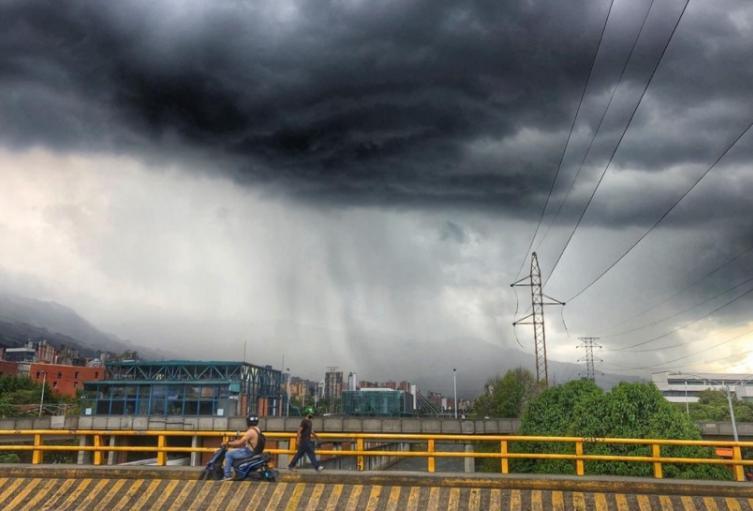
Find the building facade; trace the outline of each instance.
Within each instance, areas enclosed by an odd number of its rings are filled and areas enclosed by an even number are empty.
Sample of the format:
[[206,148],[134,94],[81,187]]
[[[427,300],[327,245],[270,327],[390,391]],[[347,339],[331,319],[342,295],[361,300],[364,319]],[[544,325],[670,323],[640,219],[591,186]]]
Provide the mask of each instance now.
[[263,367],[241,362],[159,361],[110,361],[105,364],[105,380],[85,384],[85,404],[82,408],[83,415],[175,415],[198,416],[240,416],[250,414],[265,416],[282,415],[285,409],[285,397],[282,372],[269,366]]
[[691,403],[698,402],[700,393],[706,390],[726,391],[727,387],[739,400],[753,401],[753,374],[745,373],[709,373],[659,372],[652,374],[652,381],[668,401],[679,403]]
[[379,416],[383,417],[387,416],[396,417],[412,414],[411,404],[413,399],[407,399],[405,392],[386,388],[367,388],[355,391],[343,391],[342,398],[343,414],[353,416]]
[[325,373],[324,398],[329,400],[334,399],[338,399],[341,397],[343,390],[343,371],[329,371]]

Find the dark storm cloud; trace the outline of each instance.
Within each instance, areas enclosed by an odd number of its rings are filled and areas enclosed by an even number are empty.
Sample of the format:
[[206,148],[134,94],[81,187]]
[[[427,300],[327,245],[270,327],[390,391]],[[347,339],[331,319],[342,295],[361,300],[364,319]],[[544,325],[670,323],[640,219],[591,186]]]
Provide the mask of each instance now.
[[[137,2],[73,2],[63,8],[51,1],[5,2],[0,9],[0,107],[4,143],[19,147],[41,144],[61,149],[200,155],[243,180],[282,183],[287,190],[333,203],[428,205],[496,208],[530,215],[540,208],[554,173],[609,2],[552,2],[271,2],[184,4]],[[615,163],[659,172],[672,164],[706,162],[745,116],[750,103],[751,66],[745,65],[752,39],[743,4],[692,5]],[[624,60],[649,2],[616,1],[578,129],[586,135],[576,138],[555,197],[562,196]],[[657,1],[589,163],[598,168],[610,151],[683,4]],[[630,222],[634,208],[614,216],[615,223]],[[498,150],[478,150],[484,143]]]

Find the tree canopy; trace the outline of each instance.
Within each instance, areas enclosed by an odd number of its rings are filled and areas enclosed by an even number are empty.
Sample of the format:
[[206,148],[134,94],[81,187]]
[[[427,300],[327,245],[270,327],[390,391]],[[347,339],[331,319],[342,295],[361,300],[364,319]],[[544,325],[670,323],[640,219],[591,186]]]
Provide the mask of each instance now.
[[489,379],[485,387],[488,390],[474,401],[472,412],[475,417],[487,417],[516,418],[521,416],[526,405],[538,393],[538,386],[532,373],[522,367],[506,371],[505,376]]

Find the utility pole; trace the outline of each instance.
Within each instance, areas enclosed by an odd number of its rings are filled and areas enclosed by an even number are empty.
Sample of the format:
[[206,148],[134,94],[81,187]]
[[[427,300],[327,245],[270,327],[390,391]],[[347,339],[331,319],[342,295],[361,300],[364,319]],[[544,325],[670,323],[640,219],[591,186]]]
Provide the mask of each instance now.
[[603,347],[595,342],[600,339],[597,337],[579,337],[581,344],[576,347],[585,349],[585,358],[579,359],[578,362],[585,362],[586,366],[586,370],[585,374],[581,374],[582,378],[595,382],[595,361],[601,362],[602,360],[594,357],[594,348],[601,348]]
[[[536,252],[532,252],[530,274],[511,284],[511,287],[531,287],[531,313],[513,322],[513,326],[525,324],[533,326],[536,364],[536,377],[538,381],[548,387],[548,375],[544,313],[544,307],[548,305],[560,305],[564,307],[565,303],[543,294],[543,282]],[[544,302],[545,297],[552,302]]]
[[457,419],[458,417],[458,406],[457,395],[456,374],[456,368],[453,368],[453,382],[454,404],[454,418]]

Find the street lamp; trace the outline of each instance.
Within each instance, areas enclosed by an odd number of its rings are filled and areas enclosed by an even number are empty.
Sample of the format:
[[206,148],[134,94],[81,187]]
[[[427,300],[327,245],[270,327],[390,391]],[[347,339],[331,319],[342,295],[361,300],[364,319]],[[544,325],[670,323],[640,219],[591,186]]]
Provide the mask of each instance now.
[[734,413],[734,410],[731,398],[731,394],[729,389],[729,385],[725,383],[725,387],[728,404],[731,422],[733,433],[734,441],[739,441],[738,433],[736,425],[736,421]]
[[286,392],[287,396],[286,405],[286,416],[289,416],[290,398],[290,369],[288,368],[285,370],[287,371],[286,376]]
[[46,371],[41,371],[43,375],[43,379],[41,395],[39,407],[38,416],[41,417],[42,413],[44,397],[45,390],[46,384]]
[[456,368],[453,368],[453,381],[454,403],[454,418],[457,419],[458,417],[458,405],[457,396],[456,375]]

